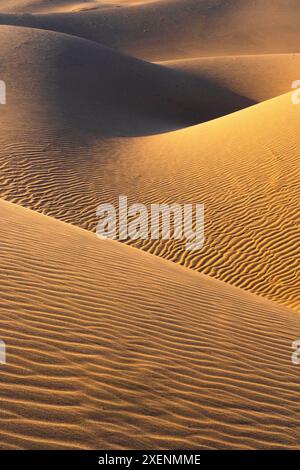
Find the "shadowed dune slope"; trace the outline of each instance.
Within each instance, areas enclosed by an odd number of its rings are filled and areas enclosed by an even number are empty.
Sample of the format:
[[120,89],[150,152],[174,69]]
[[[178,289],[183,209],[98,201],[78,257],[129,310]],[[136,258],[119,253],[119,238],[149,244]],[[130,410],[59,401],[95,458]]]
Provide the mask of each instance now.
[[176,129],[215,118],[248,106],[255,102],[204,78],[135,59],[90,41],[59,33],[0,25],[0,69],[1,79],[7,83],[7,106],[1,108],[1,124],[5,127],[33,127],[42,126],[59,129],[64,126],[69,126],[74,132],[89,133],[97,135],[141,135],[157,133]]
[[298,0],[275,0],[269,1],[257,0],[183,0],[170,0],[124,6],[117,8],[94,10],[74,13],[70,12],[31,15],[7,14],[0,14],[0,24],[8,24],[53,30],[83,37],[120,50],[141,58],[153,61],[201,56],[284,53],[298,52],[300,34],[299,23],[300,5]]
[[184,240],[155,240],[130,242],[136,246],[183,265],[299,309],[299,178],[300,134],[299,107],[292,104],[291,95],[287,94],[217,120],[171,133],[138,138],[88,139],[84,132],[75,133],[63,127],[58,131],[38,128],[0,129],[0,151],[1,197],[90,230],[95,230],[97,221],[96,210],[100,203],[113,203],[117,208],[119,195],[127,195],[130,203],[140,202],[148,206],[153,203],[203,203],[205,207],[205,245],[201,251],[186,251]]
[[13,13],[43,13],[66,12],[72,12],[80,10],[89,9],[100,8],[104,6],[110,4],[110,7],[112,3],[110,0],[106,0],[105,2],[95,0],[93,1],[81,0],[83,1],[69,0],[2,0],[0,4],[0,9],[2,12]]
[[1,200],[0,327],[1,337],[7,344],[7,364],[0,367],[0,388],[1,406],[0,447],[29,449],[92,448],[196,448],[296,448],[299,444],[299,369],[291,363],[291,343],[300,335],[300,319],[291,311],[238,289],[116,242],[100,241],[91,233]]
[[86,0],[22,0],[1,0],[0,5],[0,11],[10,13],[45,13],[68,12],[75,12],[101,9],[116,8],[137,4],[153,3],[156,1],[160,2],[160,0],[94,0],[90,1]]
[[256,102],[259,102],[270,99],[290,91],[293,82],[300,77],[300,54],[271,54],[269,55],[237,56],[186,59],[160,62],[161,65],[192,75],[219,85],[243,97]]

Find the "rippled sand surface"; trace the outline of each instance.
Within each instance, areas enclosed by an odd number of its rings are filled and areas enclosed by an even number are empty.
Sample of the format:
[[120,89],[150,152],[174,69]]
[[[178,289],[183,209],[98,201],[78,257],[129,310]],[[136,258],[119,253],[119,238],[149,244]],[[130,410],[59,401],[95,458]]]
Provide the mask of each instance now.
[[[6,1],[0,2],[0,77],[7,85],[7,105],[0,105],[0,338],[7,344],[7,364],[0,366],[0,449],[268,449],[299,448],[299,368],[291,362],[292,342],[300,338],[299,228],[300,108],[292,103],[291,83],[300,78],[299,29],[300,10],[298,0],[253,1],[197,0],[115,1]],[[102,202],[118,204],[119,195],[127,195],[130,203],[205,204],[205,244],[200,251],[186,251],[185,240],[142,240],[119,242],[96,238],[97,208]]]

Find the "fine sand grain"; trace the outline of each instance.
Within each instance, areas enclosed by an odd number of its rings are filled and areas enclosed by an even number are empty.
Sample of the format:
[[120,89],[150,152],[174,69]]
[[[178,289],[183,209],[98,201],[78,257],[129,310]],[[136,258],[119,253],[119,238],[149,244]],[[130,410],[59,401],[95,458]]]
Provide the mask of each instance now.
[[241,290],[114,241],[99,241],[94,234],[1,200],[0,207],[0,230],[1,248],[0,281],[1,288],[0,319],[1,336],[7,343],[7,365],[0,368],[1,425],[0,430],[0,448],[60,449],[69,448],[160,448],[164,449],[295,448],[299,445],[299,371],[291,362],[291,342],[300,335],[300,319],[294,312]]

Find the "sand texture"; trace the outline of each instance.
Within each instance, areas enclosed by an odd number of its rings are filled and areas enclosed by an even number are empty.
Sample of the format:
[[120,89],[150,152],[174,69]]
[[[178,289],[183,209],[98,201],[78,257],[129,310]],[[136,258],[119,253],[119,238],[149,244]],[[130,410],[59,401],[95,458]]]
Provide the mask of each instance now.
[[[299,367],[291,362],[292,342],[300,338],[300,223],[300,105],[293,104],[292,82],[300,79],[300,4],[298,0],[206,0],[107,1],[41,0],[0,0],[0,80],[7,84],[6,105],[0,104],[0,339],[7,344],[7,364],[0,364],[0,449],[299,449]],[[129,204],[205,204],[205,243],[201,250],[186,251],[186,240],[99,240],[96,235],[97,207],[102,203],[118,204],[119,195],[127,195]]]

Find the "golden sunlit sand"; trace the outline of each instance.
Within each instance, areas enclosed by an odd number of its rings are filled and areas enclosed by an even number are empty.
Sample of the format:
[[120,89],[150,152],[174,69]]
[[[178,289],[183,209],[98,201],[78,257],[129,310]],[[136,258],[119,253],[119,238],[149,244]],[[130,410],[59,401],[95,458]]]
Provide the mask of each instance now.
[[[299,26],[300,9],[298,0],[252,1],[197,0],[115,1],[6,1],[0,2],[0,77],[7,85],[6,105],[0,105],[0,286],[0,339],[7,344],[7,364],[0,366],[0,449],[299,449],[299,368],[291,362],[292,342],[300,338],[299,227],[300,161],[300,106],[293,104],[292,83],[300,79]],[[185,240],[99,240],[94,232],[98,221],[96,210],[102,202],[116,205],[120,195],[127,195],[130,203],[205,204],[205,242],[202,250],[186,251]]]
[[0,273],[1,285],[0,326],[2,336],[8,346],[8,364],[0,371],[1,417],[1,448],[189,448],[296,448],[299,442],[298,407],[299,370],[291,365],[291,343],[300,332],[300,318],[292,311],[233,287],[115,241],[100,241],[91,233],[4,201],[0,201],[2,251]]

